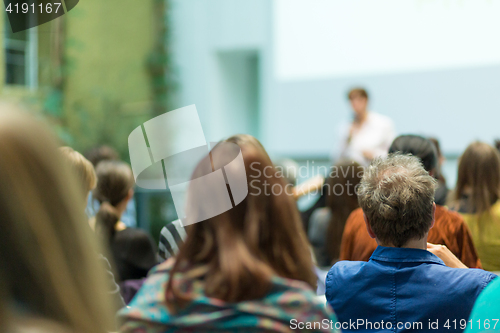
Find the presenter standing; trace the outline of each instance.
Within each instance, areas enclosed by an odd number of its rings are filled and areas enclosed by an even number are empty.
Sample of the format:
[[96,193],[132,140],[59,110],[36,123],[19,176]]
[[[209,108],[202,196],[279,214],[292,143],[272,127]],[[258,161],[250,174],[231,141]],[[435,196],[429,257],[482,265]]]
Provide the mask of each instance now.
[[336,157],[355,161],[363,165],[367,165],[376,157],[387,155],[387,151],[395,137],[395,133],[393,121],[388,117],[368,110],[368,94],[364,88],[354,88],[347,94],[353,111],[354,119],[350,124],[346,124],[341,131],[340,144],[340,154]]

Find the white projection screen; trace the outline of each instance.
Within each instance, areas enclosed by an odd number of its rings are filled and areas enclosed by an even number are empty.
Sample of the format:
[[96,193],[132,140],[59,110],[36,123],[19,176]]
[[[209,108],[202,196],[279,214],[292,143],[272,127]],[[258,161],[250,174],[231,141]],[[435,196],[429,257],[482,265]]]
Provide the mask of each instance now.
[[500,64],[500,1],[488,0],[376,0],[276,0],[275,5],[276,61],[278,78],[284,80],[295,80],[324,77],[341,77],[354,75],[441,69],[493,64]]
[[[398,133],[413,133],[437,136],[446,154],[460,154],[472,140],[478,139],[490,142],[500,136],[500,1],[486,0],[274,0],[273,27],[273,74],[279,86],[279,108],[287,111],[281,115],[297,119],[293,132],[301,131],[304,135],[300,140],[291,136],[283,140],[288,145],[293,144],[296,152],[327,152],[336,144],[332,130],[340,121],[349,119],[350,111],[345,95],[350,87],[358,85],[365,86],[371,95],[371,106],[373,110],[390,116],[395,122]],[[275,149],[286,151],[284,146]]]

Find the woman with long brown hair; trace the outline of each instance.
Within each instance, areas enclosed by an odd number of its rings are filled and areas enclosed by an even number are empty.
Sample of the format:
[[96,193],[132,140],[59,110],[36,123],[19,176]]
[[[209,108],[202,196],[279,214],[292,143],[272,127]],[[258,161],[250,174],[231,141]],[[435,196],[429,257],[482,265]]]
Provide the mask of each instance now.
[[462,214],[471,231],[473,239],[484,269],[492,271],[500,271],[500,265],[500,154],[495,148],[488,144],[481,142],[474,142],[467,147],[459,162],[457,182],[450,207]]
[[343,232],[347,220],[352,211],[359,207],[356,191],[363,174],[363,168],[357,162],[344,160],[336,164],[332,167],[323,187],[321,191],[325,191],[325,197],[326,207],[316,209],[311,216],[309,224],[308,235],[314,249],[317,265],[320,267],[326,267],[330,268],[340,257],[340,249]]
[[[239,135],[226,139],[225,143],[236,144],[241,150],[248,189],[248,194],[240,203],[236,203],[236,189],[228,185],[236,205],[226,212],[187,226],[187,238],[176,257],[168,260],[154,269],[143,287],[127,309],[121,312],[125,322],[121,332],[161,332],[172,329],[202,332],[221,330],[227,332],[261,332],[266,331],[289,332],[295,321],[296,328],[304,328],[298,322],[317,323],[312,331],[331,330],[317,325],[323,320],[335,322],[335,318],[322,302],[316,299],[314,292],[316,282],[311,255],[305,234],[302,229],[299,214],[292,196],[285,191],[286,182],[278,174],[262,145],[253,136]],[[219,144],[212,151],[197,167],[191,179],[196,180],[207,174],[205,166],[207,162],[212,165],[213,173],[222,166],[234,167],[233,154],[229,153],[224,144]],[[205,213],[200,207],[190,207],[191,198],[198,195],[191,186],[188,190],[187,209],[193,214],[186,224],[192,223]],[[225,167],[226,179],[232,179]],[[211,196],[222,196],[220,191]]]
[[0,225],[0,332],[72,332],[87,333],[104,332],[113,328],[113,304],[108,293],[106,275],[97,258],[99,252],[94,242],[84,214],[82,204],[85,200],[81,184],[57,148],[57,142],[44,125],[25,114],[14,106],[2,106],[0,113]]

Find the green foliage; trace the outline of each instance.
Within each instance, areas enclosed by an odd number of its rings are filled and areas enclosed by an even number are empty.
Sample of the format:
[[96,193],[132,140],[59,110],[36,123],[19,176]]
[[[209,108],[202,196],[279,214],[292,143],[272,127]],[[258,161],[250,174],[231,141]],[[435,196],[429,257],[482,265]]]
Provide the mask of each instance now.
[[[149,20],[144,20],[147,14],[153,23],[153,31],[150,50],[134,48],[133,43],[128,49],[123,47],[126,43],[120,42],[109,35],[89,35],[94,26],[106,27],[106,23],[101,16],[96,16],[98,9],[105,10],[109,5],[97,3],[79,4],[53,32],[50,42],[58,41],[49,48],[50,52],[45,61],[49,69],[41,94],[41,105],[44,113],[49,119],[63,142],[82,152],[97,145],[107,144],[117,149],[124,160],[128,161],[128,136],[132,130],[145,121],[155,116],[171,110],[174,87],[171,77],[165,74],[172,71],[168,33],[169,19],[167,13],[168,0],[149,0],[153,10],[149,14],[145,12],[142,20],[133,21],[133,23],[146,25]],[[122,23],[113,22],[114,26],[123,24],[124,28],[132,23],[127,21],[125,15]],[[144,91],[148,92],[144,85],[149,80],[149,96],[145,96]],[[130,53],[122,53],[126,51],[135,52],[135,57],[127,57]],[[98,53],[104,48],[113,53]],[[141,75],[142,68],[142,82],[135,79]],[[124,30],[114,29],[115,35]],[[112,45],[113,41],[117,42],[117,48]],[[137,61],[142,55],[142,64]],[[132,11],[124,14],[132,16]]]

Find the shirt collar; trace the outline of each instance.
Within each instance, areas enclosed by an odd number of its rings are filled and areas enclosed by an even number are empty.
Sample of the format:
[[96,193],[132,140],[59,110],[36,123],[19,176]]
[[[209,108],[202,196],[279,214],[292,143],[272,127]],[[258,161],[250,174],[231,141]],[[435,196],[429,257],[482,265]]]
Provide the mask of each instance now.
[[424,262],[445,265],[443,261],[438,257],[430,252],[426,250],[410,248],[402,248],[390,247],[378,246],[370,258],[370,260],[382,261],[387,262]]

